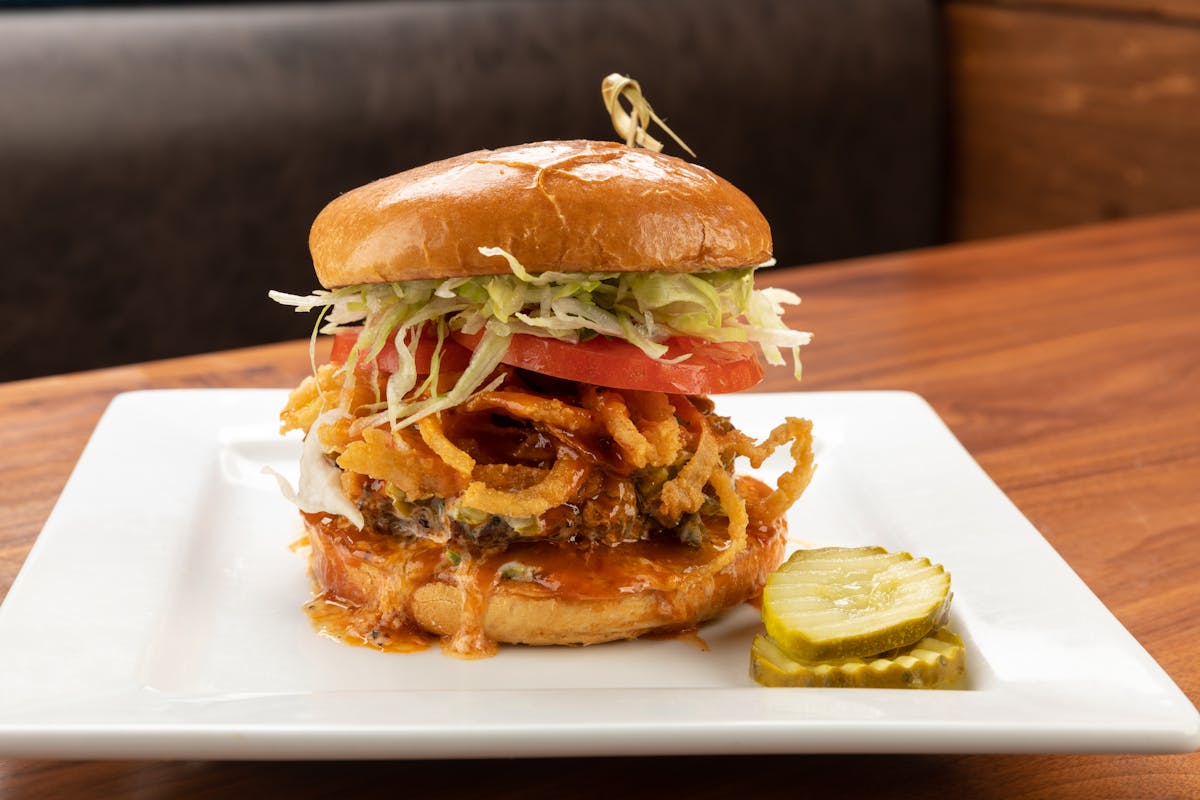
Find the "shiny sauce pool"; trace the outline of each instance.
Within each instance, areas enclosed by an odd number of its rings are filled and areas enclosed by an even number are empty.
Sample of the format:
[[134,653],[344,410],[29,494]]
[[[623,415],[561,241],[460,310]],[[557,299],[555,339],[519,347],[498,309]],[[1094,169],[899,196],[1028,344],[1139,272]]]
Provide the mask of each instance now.
[[390,625],[371,619],[371,615],[365,613],[363,608],[322,592],[305,604],[304,609],[315,631],[321,635],[349,645],[369,647],[382,651],[408,653],[427,650],[438,638],[418,629],[410,624]]

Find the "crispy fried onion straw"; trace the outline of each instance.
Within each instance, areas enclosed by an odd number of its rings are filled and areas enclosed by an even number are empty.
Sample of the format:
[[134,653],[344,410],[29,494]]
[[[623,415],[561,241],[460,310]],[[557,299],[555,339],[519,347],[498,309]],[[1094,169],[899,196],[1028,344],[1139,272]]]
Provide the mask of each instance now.
[[650,460],[650,465],[668,465],[674,463],[683,445],[683,434],[679,423],[675,415],[675,409],[668,395],[657,392],[626,391],[625,398],[629,409],[640,418],[639,428],[641,432],[654,449],[656,455]]
[[[579,405],[521,390],[484,391],[459,407],[466,413],[491,410],[535,424],[559,440],[556,459],[550,468],[517,464],[481,464],[445,432],[446,417],[459,409],[427,416],[411,429],[366,428],[357,434],[342,421],[323,426],[318,433],[344,470],[388,482],[411,501],[431,497],[455,498],[462,506],[490,514],[518,517],[538,516],[571,500],[582,486],[590,467],[588,459],[554,432],[609,436],[632,468],[677,466],[682,453],[687,459],[662,485],[654,502],[657,517],[667,522],[697,513],[713,493],[729,523],[729,545],[703,572],[708,575],[725,568],[744,548],[749,516],[764,523],[781,517],[806,489],[814,470],[810,421],[788,417],[760,445],[741,432],[717,426],[688,399],[658,393],[585,387]],[[782,445],[789,442],[793,466],[781,476],[774,490],[750,509],[736,490],[728,465],[734,455],[745,456],[756,469]],[[285,429],[312,426],[327,397],[340,392],[336,375],[323,373],[294,391],[282,415]]]
[[[610,114],[614,128],[630,148],[637,144],[660,153],[665,145],[647,133],[651,122],[655,123],[694,159],[697,155],[657,116],[643,95],[639,83],[630,77],[612,73],[602,80],[602,95],[606,108]],[[622,97],[629,103],[632,110],[627,112],[620,102]]]
[[782,515],[803,493],[810,482],[815,469],[812,448],[812,424],[810,420],[788,417],[760,444],[756,444],[746,435],[738,433],[733,437],[733,448],[736,453],[748,458],[752,467],[757,468],[783,443],[791,440],[790,455],[793,461],[793,467],[781,476],[774,491],[758,506],[763,519],[769,519]]
[[412,429],[402,429],[393,433],[383,428],[370,428],[362,432],[362,440],[350,443],[337,459],[337,463],[342,469],[388,482],[397,488],[411,501],[431,497],[449,497],[461,491],[466,482],[462,475],[449,466],[441,456],[433,452]]
[[472,481],[462,494],[461,502],[464,506],[491,514],[515,516],[536,516],[564,503],[574,495],[586,475],[587,470],[579,456],[566,447],[559,447],[555,463],[542,480],[526,488],[511,492],[491,487],[481,481]]
[[469,478],[472,474],[476,464],[475,459],[456,445],[445,435],[442,425],[442,413],[439,412],[425,417],[418,421],[417,426],[422,438],[432,451],[457,472]]
[[546,398],[532,393],[515,391],[485,391],[476,395],[462,404],[461,408],[468,412],[492,409],[500,410],[512,417],[546,425],[550,427],[577,433],[593,430],[596,426],[594,418],[584,409],[570,405],[554,398]]
[[[343,376],[339,374],[334,364],[324,364],[315,373],[305,378],[289,395],[287,403],[280,416],[281,424],[280,433],[286,433],[291,430],[308,430],[315,422],[319,415],[337,406],[344,387]],[[349,401],[353,402],[356,398],[352,395]]]
[[728,531],[731,543],[720,556],[708,564],[708,574],[716,574],[732,562],[735,558],[746,546],[746,534],[749,521],[745,501],[736,491],[731,476],[718,466],[710,475],[709,482],[717,493],[718,499],[729,520]]
[[585,407],[600,419],[608,433],[620,449],[625,460],[634,468],[641,468],[651,464],[663,463],[657,460],[658,450],[640,430],[631,417],[625,399],[617,392],[599,392],[595,386],[587,386],[582,393],[582,400]]
[[641,418],[641,429],[657,454],[652,464],[673,464],[683,446],[683,430],[679,426],[670,397],[661,392],[626,392],[629,407]]
[[701,429],[696,448],[692,456],[675,477],[662,484],[660,512],[665,519],[677,519],[684,514],[694,513],[699,510],[705,499],[703,491],[711,476],[720,466],[720,454],[717,440],[706,421],[701,420]]

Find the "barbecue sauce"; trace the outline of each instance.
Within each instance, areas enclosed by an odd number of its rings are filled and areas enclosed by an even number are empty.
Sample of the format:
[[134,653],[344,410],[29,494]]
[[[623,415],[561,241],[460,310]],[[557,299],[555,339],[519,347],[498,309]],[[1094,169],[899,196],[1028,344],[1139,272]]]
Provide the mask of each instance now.
[[322,591],[305,605],[304,609],[313,627],[320,635],[351,645],[369,647],[383,651],[409,653],[428,649],[437,637],[423,631],[410,623],[399,622],[385,623],[381,620],[374,620],[359,607]]
[[[664,631],[662,635],[684,639],[705,650],[706,645],[689,625],[695,610],[675,599],[680,588],[730,545],[723,518],[708,520],[708,535],[701,547],[688,547],[666,536],[614,545],[563,541],[521,541],[500,549],[473,552],[467,547],[356,529],[343,519],[321,514],[305,514],[310,527],[311,571],[318,593],[304,608],[319,633],[343,642],[393,652],[426,650],[437,638],[419,629],[412,621],[408,606],[414,593],[422,586],[436,581],[458,586],[465,600],[457,632],[441,641],[445,653],[462,658],[478,658],[494,654],[498,646],[483,633],[488,601],[501,585],[505,592],[533,598],[552,597],[574,601],[618,600],[642,592],[657,597],[663,618],[680,620],[680,627]],[[778,534],[782,522],[764,524],[755,520],[754,509],[768,491],[760,482],[743,479],[738,485],[751,511],[750,537],[768,539]],[[506,575],[513,564],[521,566],[519,580]]]

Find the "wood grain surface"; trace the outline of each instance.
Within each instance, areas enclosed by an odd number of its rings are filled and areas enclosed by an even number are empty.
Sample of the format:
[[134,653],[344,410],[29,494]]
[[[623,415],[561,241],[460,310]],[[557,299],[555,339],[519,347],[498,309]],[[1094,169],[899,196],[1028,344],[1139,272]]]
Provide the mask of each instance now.
[[1137,18],[1148,18],[1170,22],[1200,21],[1200,0],[972,0],[976,2],[997,5],[1032,8],[1044,10],[1054,9],[1084,14],[1105,14]]
[[1200,53],[1200,27],[1195,19],[1179,18],[1186,9],[1200,15],[1200,2],[1171,4],[1128,0],[1108,4],[1122,9],[1090,6],[1088,2],[987,2],[955,0],[944,5],[952,155],[949,179],[950,234],[953,239],[974,239],[1200,206]]
[[[805,357],[805,389],[908,389],[924,395],[993,478],[1195,702],[1200,696],[1200,271],[1200,211],[1177,215],[769,273],[770,282],[796,290],[806,299],[794,321],[817,334]],[[10,797],[78,796],[219,797],[269,793],[287,797],[324,797],[348,791],[394,791],[417,797],[572,797],[647,796],[792,798],[810,792],[842,796],[1005,798],[1200,798],[1200,754],[1167,756],[1107,755],[804,756],[359,763],[67,762],[0,761],[0,795]],[[0,589],[6,592],[105,405],[116,392],[152,387],[289,386],[309,370],[305,343],[295,343],[0,385]],[[766,388],[790,389],[786,375],[772,375]]]

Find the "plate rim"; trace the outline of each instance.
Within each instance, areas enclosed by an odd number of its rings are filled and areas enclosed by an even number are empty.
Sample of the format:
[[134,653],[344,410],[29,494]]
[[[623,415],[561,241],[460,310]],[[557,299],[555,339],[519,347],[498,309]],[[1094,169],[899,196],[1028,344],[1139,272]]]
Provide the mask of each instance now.
[[[586,722],[587,727],[539,723],[540,731],[495,725],[476,736],[462,722],[443,726],[357,725],[349,722],[301,724],[216,717],[206,720],[180,713],[180,703],[204,705],[204,698],[146,696],[146,691],[93,699],[80,718],[70,721],[11,719],[12,691],[0,692],[0,753],[20,757],[117,757],[141,754],[157,757],[270,758],[446,758],[505,756],[526,757],[577,755],[902,752],[1188,752],[1200,748],[1200,716],[1188,698],[1072,571],[1097,606],[1128,638],[1176,696],[1167,698],[1167,707],[1136,721],[1115,719],[1107,726],[1094,719],[1031,727],[964,722],[958,726],[942,720],[877,720],[871,724],[903,736],[901,747],[881,741],[855,742],[856,721],[815,723],[811,720],[750,719],[719,720],[685,719],[654,725]],[[57,521],[63,504],[72,502],[115,418],[136,411],[139,403],[170,405],[186,395],[231,399],[231,407],[252,396],[281,398],[286,389],[183,388],[137,390],[116,395],[103,413],[0,608],[0,636],[13,626],[9,609],[20,602],[45,566],[45,552],[62,533]],[[870,397],[879,402],[901,403],[930,416],[1003,499],[1011,503],[922,396],[903,390],[762,393],[749,396],[784,402],[790,398]],[[784,690],[747,687],[743,691],[762,698],[772,693],[836,692],[852,700],[886,690]],[[288,694],[242,698],[243,706],[277,703]],[[168,714],[163,720],[131,719],[129,712]],[[613,688],[592,691],[629,693],[660,689]],[[669,691],[683,695],[707,690],[682,688]],[[1048,552],[1061,559],[1045,539],[1038,533]],[[0,684],[8,674],[8,668],[0,664]]]

